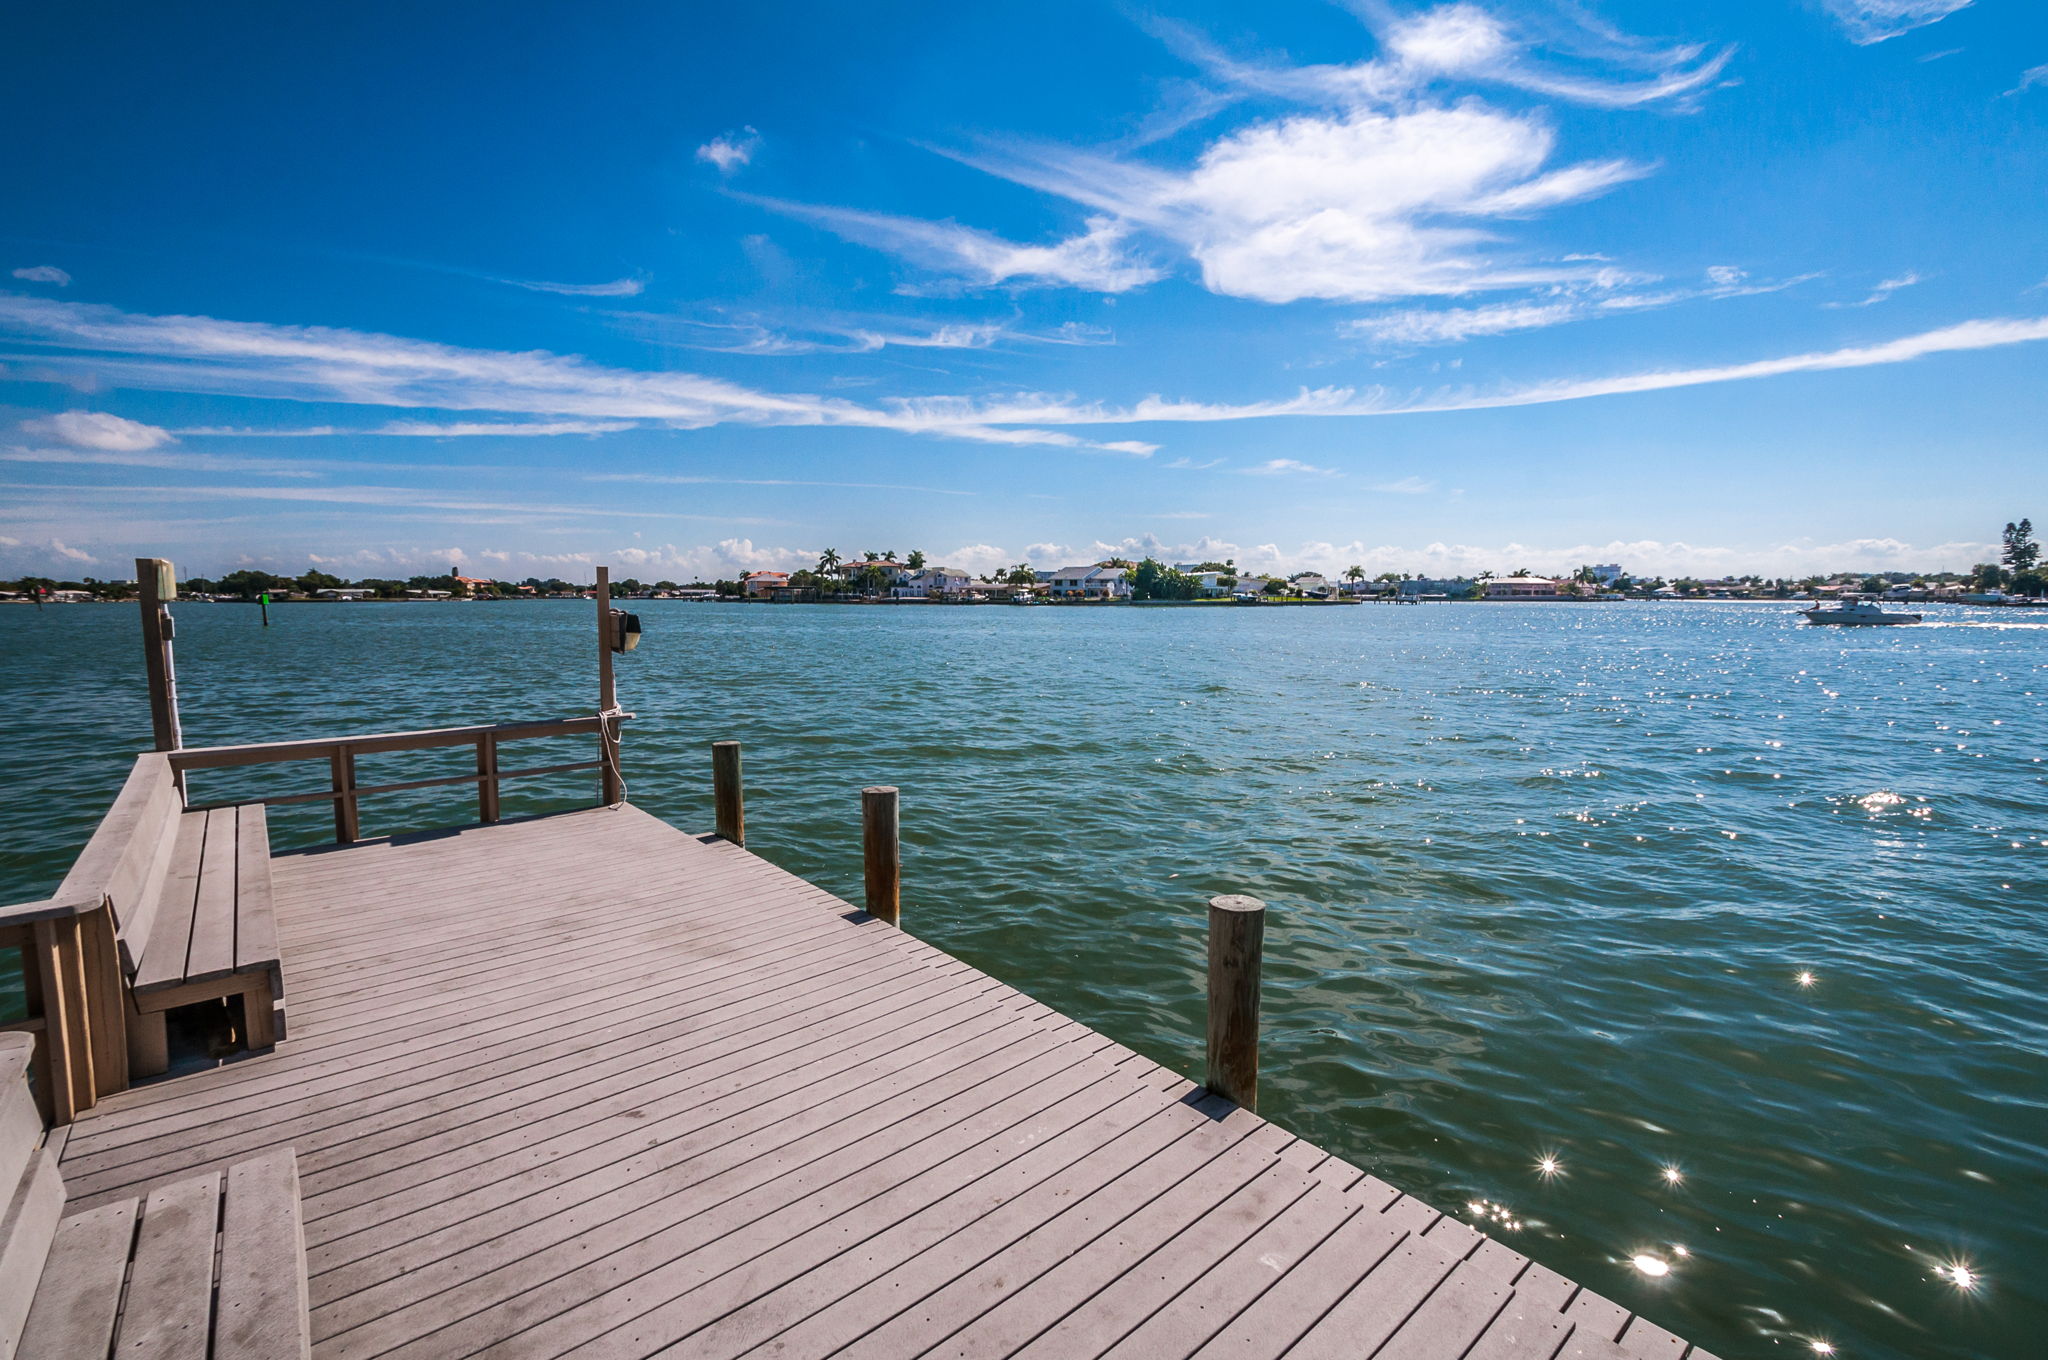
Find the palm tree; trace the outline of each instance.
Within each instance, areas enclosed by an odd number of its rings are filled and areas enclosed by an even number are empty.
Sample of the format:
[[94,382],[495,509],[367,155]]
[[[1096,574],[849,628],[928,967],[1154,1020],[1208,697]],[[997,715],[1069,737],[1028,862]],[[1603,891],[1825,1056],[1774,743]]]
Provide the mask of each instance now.
[[1355,583],[1364,579],[1366,574],[1362,566],[1354,564],[1346,569],[1344,574],[1347,579]]
[[834,548],[828,548],[820,555],[817,571],[821,574],[828,574],[840,563],[841,558]]

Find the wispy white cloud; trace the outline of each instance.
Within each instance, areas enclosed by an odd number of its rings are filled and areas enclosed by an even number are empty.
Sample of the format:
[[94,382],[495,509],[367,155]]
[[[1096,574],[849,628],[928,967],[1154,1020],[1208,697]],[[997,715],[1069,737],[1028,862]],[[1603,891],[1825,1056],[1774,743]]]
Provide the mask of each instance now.
[[1859,45],[1875,44],[1939,21],[1969,6],[1973,0],[1822,0],[1828,11],[1841,25],[1851,40]]
[[118,451],[26,446],[0,447],[0,462],[66,466],[111,466],[187,472],[231,473],[308,478],[319,476],[318,468],[280,460],[200,453],[182,449]]
[[587,482],[625,482],[682,485],[717,485],[828,488],[911,492],[955,496],[972,496],[978,493],[962,489],[909,484],[885,484],[857,482],[765,478],[741,478],[717,476],[636,474],[597,474],[586,477]]
[[1424,495],[1436,489],[1435,481],[1412,475],[1397,480],[1373,485],[1368,489],[1384,494],[1407,495]]
[[[1555,165],[1557,130],[1540,112],[1516,113],[1431,93],[1439,83],[1497,84],[1606,108],[1683,103],[1717,81],[1732,52],[1646,43],[1585,19],[1531,37],[1475,4],[1448,4],[1405,17],[1377,5],[1363,7],[1381,47],[1378,56],[1352,65],[1297,67],[1240,62],[1183,30],[1161,27],[1183,54],[1228,88],[1314,107],[1289,117],[1249,123],[1217,138],[1184,170],[1064,147],[996,146],[957,159],[1091,210],[1086,232],[1049,247],[1023,247],[968,226],[842,208],[772,202],[766,205],[817,222],[842,235],[981,285],[1025,279],[1115,292],[1157,280],[1165,271],[1143,252],[1156,243],[1185,253],[1212,292],[1276,303],[1310,299],[1373,301],[1555,284],[1587,276],[1585,267],[1525,259],[1491,226],[1590,199],[1649,173],[1650,167],[1617,158]],[[1579,62],[1577,69],[1538,55],[1545,43]],[[1588,68],[1633,73],[1618,79],[1588,73]]]
[[1532,299],[1464,308],[1410,309],[1391,311],[1342,323],[1338,333],[1390,349],[1460,342],[1610,316],[1654,310],[1689,301],[1727,299],[1776,292],[1813,279],[1815,274],[1774,281],[1753,281],[1733,266],[1716,266],[1707,270],[1704,285],[1655,288],[1637,286],[1657,280],[1612,269],[1601,270],[1584,282],[1553,286]]
[[760,144],[760,139],[754,128],[748,126],[737,132],[725,133],[698,147],[695,154],[697,160],[714,165],[723,174],[729,174],[749,163]]
[[493,422],[440,422],[404,420],[366,428],[327,426],[276,428],[250,427],[193,427],[177,430],[179,436],[297,438],[381,436],[385,437],[454,438],[477,437],[542,437],[609,434],[639,428],[639,422],[627,420],[588,420]]
[[1665,45],[1628,35],[1582,11],[1567,10],[1547,20],[1547,28],[1521,29],[1496,13],[1472,3],[1451,3],[1404,15],[1380,4],[1361,4],[1358,9],[1379,43],[1378,56],[1352,64],[1290,67],[1235,60],[1186,30],[1162,30],[1181,54],[1227,84],[1265,94],[1344,105],[1387,104],[1412,99],[1431,86],[1449,81],[1499,85],[1600,108],[1621,109],[1657,104],[1685,104],[1717,81],[1734,52],[1733,46],[1712,52],[1698,44]]
[[624,277],[613,281],[591,284],[578,284],[506,278],[497,281],[528,290],[568,296],[615,297],[637,296],[645,290],[646,280],[638,277]]
[[2007,96],[2017,96],[2036,86],[2048,86],[2048,64],[2034,66],[2023,71],[2015,86],[2003,93]]
[[1131,227],[1109,216],[1090,216],[1082,233],[1047,245],[1015,243],[986,231],[948,221],[932,221],[844,208],[759,199],[764,206],[813,222],[849,240],[895,252],[927,268],[976,285],[1064,285],[1102,293],[1122,293],[1165,277],[1167,272],[1135,253],[1130,244]]
[[1290,458],[1273,458],[1253,466],[1237,470],[1241,475],[1256,476],[1292,476],[1332,477],[1341,475],[1335,469],[1313,465],[1304,461]]
[[12,269],[12,278],[29,282],[50,284],[59,287],[67,287],[72,280],[72,276],[62,269],[51,265],[40,265]]
[[426,491],[418,487],[362,484],[303,486],[258,486],[245,484],[105,485],[88,489],[23,482],[0,482],[0,488],[22,495],[68,500],[81,505],[113,500],[232,500],[387,508],[392,510],[497,513],[530,522],[624,519],[643,520],[675,519],[744,525],[782,525],[788,522],[773,518],[686,513],[643,507],[577,506],[537,499],[523,503],[481,500]]
[[40,343],[37,362],[121,385],[213,394],[453,411],[487,411],[579,421],[656,422],[681,429],[723,424],[871,428],[1021,447],[1039,446],[1146,456],[1157,447],[1144,441],[1086,439],[1061,428],[1151,423],[1198,423],[1291,417],[1357,417],[1513,407],[1889,364],[2048,339],[2048,317],[1979,319],[1881,342],[1722,365],[1548,381],[1489,389],[1468,387],[1417,394],[1333,386],[1264,401],[1221,403],[1150,396],[1124,407],[1035,392],[991,398],[940,396],[889,398],[872,407],[839,398],[769,392],[694,374],[623,370],[551,353],[477,350],[363,332],[124,313],[112,308],[0,294],[0,328]]
[[1822,305],[1831,308],[1859,308],[1871,306],[1885,301],[1896,292],[1924,281],[1922,275],[1910,271],[1902,275],[1885,279],[1878,283],[1866,297],[1856,302],[1830,302]]
[[21,429],[31,434],[55,439],[74,448],[115,452],[132,452],[151,449],[176,440],[168,430],[108,413],[73,410],[21,422]]
[[1018,326],[1015,319],[965,322],[914,321],[905,319],[792,317],[781,320],[758,316],[722,321],[683,318],[643,313],[632,316],[646,334],[709,352],[768,357],[829,353],[852,354],[876,353],[888,348],[952,350],[984,350],[1003,344],[1087,347],[1114,344],[1114,334],[1109,328],[1071,321],[1049,330],[1034,330]]

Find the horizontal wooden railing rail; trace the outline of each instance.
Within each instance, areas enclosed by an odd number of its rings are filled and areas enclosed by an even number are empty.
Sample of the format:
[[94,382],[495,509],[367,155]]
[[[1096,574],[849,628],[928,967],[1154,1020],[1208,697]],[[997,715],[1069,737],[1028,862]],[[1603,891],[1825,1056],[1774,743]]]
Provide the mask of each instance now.
[[[602,796],[609,797],[617,747],[617,723],[634,716],[628,712],[545,720],[216,747],[184,748],[165,753],[180,777],[193,770],[247,767],[260,764],[323,760],[331,767],[329,788],[207,803],[187,802],[187,810],[201,810],[251,802],[280,805],[327,801],[334,804],[337,843],[349,844],[360,838],[359,800],[365,796],[467,784],[477,785],[479,821],[489,823],[499,820],[502,782],[506,780],[590,770],[600,771]],[[354,762],[359,755],[466,747],[476,749],[476,772],[370,785],[357,783]],[[501,768],[498,748],[506,742],[582,735],[596,736],[600,749],[597,759],[509,769]]]

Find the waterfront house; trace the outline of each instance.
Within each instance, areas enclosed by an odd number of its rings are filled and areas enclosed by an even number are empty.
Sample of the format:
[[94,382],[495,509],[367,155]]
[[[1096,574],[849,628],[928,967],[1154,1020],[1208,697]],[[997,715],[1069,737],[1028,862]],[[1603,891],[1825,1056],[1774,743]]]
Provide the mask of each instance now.
[[789,573],[776,571],[758,571],[744,574],[741,579],[743,593],[750,598],[771,598],[775,591],[789,588]]
[[1132,592],[1125,568],[1104,563],[1087,565],[1062,568],[1051,573],[1048,585],[1051,597],[1056,600],[1128,600]]
[[973,584],[973,577],[968,572],[942,567],[930,567],[912,574],[901,584],[892,587],[891,594],[897,599],[935,599],[945,596],[966,593]]
[[1238,582],[1237,572],[1230,570],[1207,570],[1188,573],[1195,578],[1203,595],[1213,597],[1220,597],[1229,595]]
[[1489,600],[1514,599],[1558,599],[1561,593],[1558,581],[1537,577],[1511,577],[1492,580],[1486,583],[1485,598]]
[[831,569],[831,573],[847,581],[856,582],[871,568],[879,570],[882,575],[882,584],[885,589],[891,589],[905,585],[915,573],[908,565],[891,559],[844,560]]
[[373,597],[376,591],[366,588],[338,587],[336,588],[322,588],[314,592],[314,598],[342,601],[357,601]]

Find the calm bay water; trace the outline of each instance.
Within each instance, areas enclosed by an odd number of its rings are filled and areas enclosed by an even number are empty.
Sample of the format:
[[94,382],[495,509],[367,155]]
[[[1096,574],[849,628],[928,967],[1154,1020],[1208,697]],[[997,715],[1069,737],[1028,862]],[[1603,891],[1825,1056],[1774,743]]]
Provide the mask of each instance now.
[[[630,798],[682,827],[709,827],[709,740],[746,742],[751,849],[858,901],[858,786],[902,786],[908,929],[1175,1068],[1199,1076],[1204,899],[1246,891],[1270,902],[1262,1107],[1269,1116],[1725,1357],[1808,1354],[1817,1340],[1850,1357],[2040,1356],[2048,1311],[2048,621],[1938,609],[1916,630],[1812,630],[1784,607],[1743,605],[1436,605],[1419,608],[1145,610],[727,607],[642,602],[646,641],[620,664]],[[177,646],[188,743],[210,744],[589,712],[595,695],[587,602],[488,606],[285,606],[266,631],[248,606],[179,605]],[[51,890],[149,737],[134,607],[0,608],[0,901]],[[365,802],[366,835],[460,820],[464,794],[442,790]],[[318,788],[322,767],[194,777],[199,798]],[[459,753],[366,759],[364,782],[458,772]],[[508,813],[588,798],[595,781],[574,775],[508,798]],[[319,839],[326,813],[275,810],[278,848]],[[507,753],[525,765],[587,756],[543,743]]]

